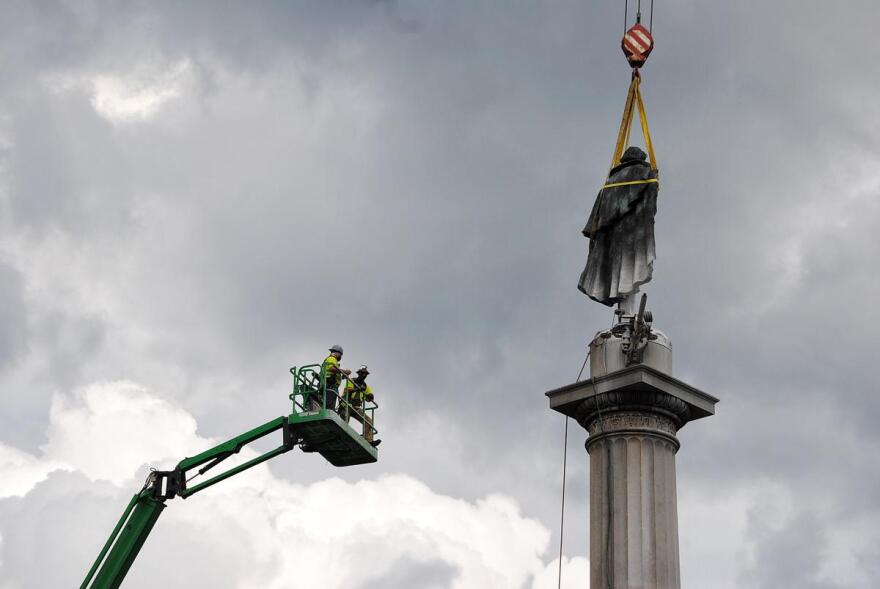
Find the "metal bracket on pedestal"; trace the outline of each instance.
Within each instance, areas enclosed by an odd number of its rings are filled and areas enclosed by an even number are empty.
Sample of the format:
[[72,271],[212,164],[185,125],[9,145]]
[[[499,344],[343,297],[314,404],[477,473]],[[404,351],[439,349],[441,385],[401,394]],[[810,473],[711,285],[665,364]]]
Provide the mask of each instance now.
[[653,317],[651,311],[646,310],[647,294],[642,294],[638,313],[634,315],[625,315],[626,311],[619,308],[615,312],[618,316],[618,323],[612,328],[611,333],[622,339],[621,350],[627,357],[626,366],[642,363],[644,358],[644,351],[647,344],[654,337],[651,332]]

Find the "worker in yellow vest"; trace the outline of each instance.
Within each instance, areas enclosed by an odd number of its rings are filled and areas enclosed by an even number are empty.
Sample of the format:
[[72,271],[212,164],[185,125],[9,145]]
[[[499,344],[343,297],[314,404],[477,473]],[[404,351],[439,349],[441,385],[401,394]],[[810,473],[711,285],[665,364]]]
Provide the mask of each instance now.
[[373,439],[372,417],[364,409],[365,402],[375,400],[371,387],[365,382],[369,372],[367,365],[362,365],[357,371],[357,376],[347,381],[345,389],[344,401],[340,408],[340,413],[347,422],[349,417],[353,417],[364,426],[363,433],[365,440],[375,447],[382,441]]
[[[343,355],[343,348],[337,344],[329,348],[330,353],[324,360],[322,364],[322,374],[326,387],[326,409],[335,410],[336,406],[336,401],[339,394],[339,388],[343,375],[348,376],[351,374],[351,370],[341,368],[339,363]],[[317,402],[321,403],[320,391]]]

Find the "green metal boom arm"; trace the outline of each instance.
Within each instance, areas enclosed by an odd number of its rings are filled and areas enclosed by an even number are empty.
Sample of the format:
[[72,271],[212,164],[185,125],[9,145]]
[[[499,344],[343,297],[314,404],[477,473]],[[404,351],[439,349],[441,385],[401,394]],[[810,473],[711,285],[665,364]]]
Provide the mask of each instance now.
[[174,472],[179,472],[183,474],[199,466],[206,464],[194,476],[201,475],[227,458],[239,452],[244,446],[278,430],[283,429],[284,438],[281,446],[213,477],[190,488],[186,488],[186,480],[182,479],[182,488],[177,492],[181,497],[186,498],[214,484],[286,452],[292,450],[296,442],[288,417],[279,417],[200,454],[191,458],[186,458],[180,462]]
[[[185,458],[171,471],[152,471],[142,491],[134,495],[79,589],[117,589],[120,585],[165,506],[165,501],[178,496],[185,498],[232,476],[293,449],[299,440],[288,417],[282,416],[264,424],[191,458]],[[191,478],[203,474],[227,458],[237,453],[245,446],[280,429],[284,432],[281,446],[212,477],[188,489],[186,473],[198,467],[202,467]]]

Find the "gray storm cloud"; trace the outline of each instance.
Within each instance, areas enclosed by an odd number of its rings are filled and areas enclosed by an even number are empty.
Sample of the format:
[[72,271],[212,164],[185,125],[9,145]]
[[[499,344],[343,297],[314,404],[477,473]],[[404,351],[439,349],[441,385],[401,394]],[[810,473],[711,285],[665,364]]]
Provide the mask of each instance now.
[[[221,439],[285,411],[289,365],[316,361],[332,343],[343,343],[348,364],[368,363],[381,406],[382,460],[376,467],[331,472],[349,483],[404,471],[434,492],[472,502],[497,492],[516,498],[525,516],[557,529],[562,425],[540,393],[575,379],[588,340],[611,319],[574,289],[588,246],[579,232],[608,164],[628,78],[619,45],[619,7],[562,0],[550,3],[304,2],[224,7],[203,3],[6,5],[0,15],[0,387],[0,444],[39,457],[54,394],[98,382],[128,380],[164,392],[195,419],[199,437]],[[656,228],[658,258],[648,296],[658,325],[674,339],[676,374],[721,398],[717,417],[687,426],[678,458],[683,584],[694,587],[872,587],[880,583],[876,550],[880,497],[877,490],[880,404],[872,371],[876,322],[880,130],[877,83],[852,39],[871,39],[879,11],[873,3],[706,3],[680,0],[657,4],[657,47],[644,71],[643,87],[663,177]],[[566,555],[586,554],[586,468],[581,438],[572,436]],[[390,578],[405,584],[412,569],[444,586],[455,574],[443,562],[403,556]],[[317,485],[331,474],[323,464],[286,462],[271,467],[284,484]],[[75,473],[54,472],[40,489],[121,496],[116,487],[90,483]],[[0,529],[0,575],[29,566]],[[145,446],[125,460],[146,463],[157,454]],[[75,568],[60,545],[52,552],[72,575]]]

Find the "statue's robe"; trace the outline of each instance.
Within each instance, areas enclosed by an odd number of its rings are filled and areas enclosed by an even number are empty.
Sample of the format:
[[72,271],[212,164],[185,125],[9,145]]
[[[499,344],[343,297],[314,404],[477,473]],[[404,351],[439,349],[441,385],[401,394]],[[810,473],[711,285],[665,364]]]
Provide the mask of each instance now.
[[[590,239],[589,252],[586,266],[580,277],[578,288],[593,299],[610,307],[638,291],[640,286],[651,280],[655,257],[654,218],[657,206],[658,182],[605,188],[599,192],[583,234]],[[612,169],[606,184],[656,179],[657,174],[644,159],[645,153],[636,148],[628,148],[621,163]]]

